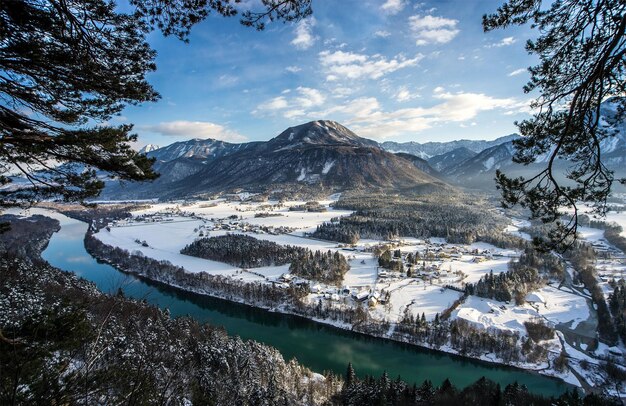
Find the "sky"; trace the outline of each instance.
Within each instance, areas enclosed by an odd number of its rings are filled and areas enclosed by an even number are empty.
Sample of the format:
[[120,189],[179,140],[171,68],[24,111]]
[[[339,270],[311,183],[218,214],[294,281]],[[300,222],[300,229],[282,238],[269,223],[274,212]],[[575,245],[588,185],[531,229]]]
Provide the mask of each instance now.
[[[210,17],[193,28],[188,43],[154,32],[147,39],[157,52],[157,71],[148,75],[148,79],[162,97],[159,101],[126,108],[121,116],[113,118],[112,122],[134,123],[140,146],[150,143],[161,146],[193,138],[212,138],[232,142],[268,140],[287,128],[313,120],[326,119],[338,121],[359,135],[379,141],[448,141],[458,139],[492,139],[517,131],[514,122],[529,117],[528,105],[533,96],[523,92],[523,86],[530,77],[526,69],[537,61],[524,50],[525,42],[534,35],[530,27],[515,27],[484,33],[481,24],[482,14],[494,12],[503,0],[447,0],[433,1],[391,0],[312,0],[313,15],[296,23],[272,22],[261,32],[240,25],[238,18]],[[246,0],[243,5],[255,7],[259,0]]]

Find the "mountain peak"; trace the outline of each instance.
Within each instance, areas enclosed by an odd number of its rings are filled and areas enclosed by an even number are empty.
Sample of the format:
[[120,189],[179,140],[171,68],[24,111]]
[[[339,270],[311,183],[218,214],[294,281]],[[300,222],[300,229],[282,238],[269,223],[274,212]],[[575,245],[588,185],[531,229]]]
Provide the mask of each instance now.
[[288,128],[276,137],[268,142],[276,149],[295,148],[311,146],[336,145],[352,146],[357,147],[378,147],[378,143],[374,141],[359,137],[349,129],[337,122],[329,120],[317,120],[296,126]]
[[152,151],[156,150],[160,148],[158,145],[152,144],[147,144],[138,151],[138,153],[145,154],[146,154]]

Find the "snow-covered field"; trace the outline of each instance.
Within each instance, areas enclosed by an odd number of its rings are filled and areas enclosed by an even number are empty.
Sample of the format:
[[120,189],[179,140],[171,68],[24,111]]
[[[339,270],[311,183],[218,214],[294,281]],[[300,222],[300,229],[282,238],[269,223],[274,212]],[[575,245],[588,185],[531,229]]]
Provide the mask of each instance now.
[[545,300],[545,304],[536,304],[536,309],[538,313],[553,324],[566,324],[571,323],[568,328],[575,329],[579,323],[588,319],[590,315],[589,310],[589,304],[586,298],[579,295],[562,290],[557,289],[551,286],[547,286],[537,291]]
[[538,316],[537,312],[528,307],[520,307],[490,299],[486,299],[474,296],[469,296],[457,309],[453,311],[452,316],[463,319],[471,323],[472,325],[486,329],[494,329],[503,330],[525,334],[526,330],[524,326],[524,322],[533,320]]
[[453,290],[443,288],[436,285],[431,285],[423,281],[411,281],[389,286],[385,286],[385,290],[391,291],[389,306],[377,306],[373,313],[374,317],[381,319],[387,318],[387,320],[394,322],[400,321],[407,310],[415,317],[420,317],[423,313],[428,321],[434,320],[436,314],[450,307],[461,295],[461,293]]

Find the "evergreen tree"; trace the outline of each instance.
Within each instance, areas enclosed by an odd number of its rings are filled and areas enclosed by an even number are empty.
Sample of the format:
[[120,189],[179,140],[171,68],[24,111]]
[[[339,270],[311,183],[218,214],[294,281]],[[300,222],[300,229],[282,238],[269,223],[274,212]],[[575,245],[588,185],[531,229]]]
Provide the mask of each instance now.
[[[193,1],[179,0],[161,0],[155,1],[129,0],[134,9],[127,13],[121,12],[115,1],[97,0],[2,0],[0,6],[0,97],[4,101],[0,105],[0,187],[12,181],[6,175],[15,168],[21,171],[31,184],[31,188],[3,188],[0,194],[0,207],[47,197],[56,197],[68,200],[80,200],[97,195],[105,184],[97,176],[96,170],[102,170],[119,179],[140,181],[154,179],[158,175],[150,168],[153,161],[133,150],[129,143],[136,140],[130,124],[115,126],[106,124],[111,117],[120,113],[125,106],[158,100],[159,95],[146,80],[146,75],[156,69],[154,52],[146,42],[146,36],[154,27],[185,40],[191,27],[212,12],[228,17],[238,12],[230,0]],[[302,18],[311,13],[310,0],[263,0],[261,10],[244,12],[241,23],[261,29],[268,18],[289,21]]]
[[355,372],[351,363],[349,363],[347,368],[345,382],[346,387],[351,387],[356,381],[356,376]]

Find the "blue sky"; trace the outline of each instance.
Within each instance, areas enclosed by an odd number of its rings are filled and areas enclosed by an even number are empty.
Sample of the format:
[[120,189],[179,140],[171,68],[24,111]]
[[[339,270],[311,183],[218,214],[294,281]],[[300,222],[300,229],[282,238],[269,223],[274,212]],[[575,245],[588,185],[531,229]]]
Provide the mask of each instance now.
[[[313,0],[313,16],[296,24],[271,23],[263,33],[241,26],[236,18],[211,17],[193,28],[189,44],[153,32],[148,40],[158,53],[156,72],[149,75],[149,80],[163,97],[159,102],[128,108],[111,122],[134,122],[140,145],[153,143],[161,146],[192,138],[214,138],[237,142],[271,139],[287,127],[318,119],[336,120],[362,136],[381,141],[447,141],[457,139],[492,139],[515,131],[514,121],[528,117],[528,103],[532,96],[523,93],[522,88],[529,76],[525,69],[536,61],[524,51],[524,42],[533,35],[528,27],[515,27],[488,33],[482,32],[481,15],[495,11],[502,1],[481,0],[421,2],[406,0]],[[253,7],[258,0],[247,0]]]

